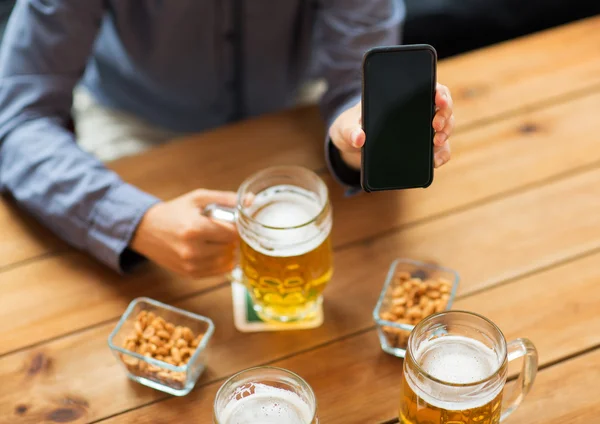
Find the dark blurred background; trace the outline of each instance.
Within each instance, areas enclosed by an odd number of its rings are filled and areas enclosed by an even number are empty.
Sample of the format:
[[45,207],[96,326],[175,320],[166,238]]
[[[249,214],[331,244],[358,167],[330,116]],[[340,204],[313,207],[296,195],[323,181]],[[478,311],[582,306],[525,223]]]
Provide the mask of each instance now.
[[404,44],[425,43],[433,45],[436,49],[440,58],[446,57],[566,23],[600,13],[600,0],[405,0],[407,7],[407,19],[404,30]]
[[[600,13],[600,0],[405,0],[407,7],[407,19],[404,30],[404,44],[425,43],[433,45],[436,49],[440,58],[446,57],[555,26]],[[7,20],[14,4],[15,0],[0,0],[0,41]]]

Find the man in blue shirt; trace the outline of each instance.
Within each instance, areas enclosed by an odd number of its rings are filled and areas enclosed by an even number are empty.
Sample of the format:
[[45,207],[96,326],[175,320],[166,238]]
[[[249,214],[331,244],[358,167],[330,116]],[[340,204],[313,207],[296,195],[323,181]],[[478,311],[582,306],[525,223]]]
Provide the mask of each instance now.
[[[127,113],[172,132],[196,132],[291,105],[298,86],[311,70],[325,78],[328,88],[320,103],[330,131],[325,151],[332,171],[341,183],[350,187],[358,185],[359,151],[366,138],[360,127],[360,64],[364,51],[373,46],[397,44],[399,27],[405,15],[402,0],[323,0],[319,2],[300,0],[225,1],[191,0],[24,0],[17,2],[6,29],[0,56],[0,190],[11,194],[21,206],[72,245],[84,249],[114,269],[124,271],[144,256],[179,274],[197,277],[227,271],[232,265],[232,244],[236,239],[235,228],[201,216],[197,211],[208,203],[234,204],[234,193],[200,189],[165,203],[124,182],[98,159],[80,148],[68,127],[75,86],[80,83],[100,105]],[[433,121],[436,167],[450,159],[448,139],[453,127],[452,102],[448,88],[438,85],[436,100],[438,111]]]

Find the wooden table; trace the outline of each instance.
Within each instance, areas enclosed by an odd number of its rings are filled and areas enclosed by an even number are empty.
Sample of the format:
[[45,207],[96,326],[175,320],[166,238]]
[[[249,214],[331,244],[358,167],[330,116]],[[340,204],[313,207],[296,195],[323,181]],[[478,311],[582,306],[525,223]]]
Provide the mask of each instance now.
[[[371,314],[388,267],[395,257],[409,257],[444,264],[460,271],[462,282],[455,307],[483,313],[498,324],[509,339],[521,336],[531,337],[540,351],[540,372],[533,391],[510,422],[533,424],[600,423],[600,152],[599,108],[600,104],[600,17],[444,61],[439,68],[439,79],[453,89],[458,127],[453,138],[453,162],[439,171],[431,189],[346,197],[326,173],[321,143],[324,129],[313,107],[263,117],[179,141],[111,164],[125,179],[165,199],[198,187],[233,189],[251,173],[272,164],[299,164],[319,172],[330,187],[334,206],[335,277],[325,293],[325,324],[312,331],[244,334],[233,329],[230,287],[222,277],[198,281],[180,279],[151,265],[130,277],[119,277],[84,254],[70,248],[28,218],[6,199],[0,206],[0,423],[211,423],[211,407],[215,392],[225,379],[238,370],[260,364],[272,364],[294,370],[306,378],[316,391],[322,423],[373,423],[395,419],[402,361],[380,351]],[[210,346],[212,361],[192,394],[176,399],[129,381],[107,348],[107,336],[131,299],[146,295],[214,318],[217,330]]]

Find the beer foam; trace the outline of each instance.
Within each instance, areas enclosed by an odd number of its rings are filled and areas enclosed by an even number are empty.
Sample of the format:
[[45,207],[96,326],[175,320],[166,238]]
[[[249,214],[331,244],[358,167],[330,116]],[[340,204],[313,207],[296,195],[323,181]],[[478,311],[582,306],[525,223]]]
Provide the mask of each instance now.
[[[423,370],[433,377],[443,382],[455,384],[472,384],[486,379],[494,374],[499,366],[499,361],[494,350],[477,340],[462,336],[442,336],[429,341],[423,342],[416,353],[415,358]],[[417,384],[412,376],[408,376],[407,380],[416,394],[428,403],[439,408],[450,410],[464,410],[479,407],[493,400],[502,388],[502,384],[482,387],[476,390],[477,396],[473,395],[473,388],[450,387],[431,381],[421,381]]]
[[329,234],[331,227],[330,221],[324,228],[320,228],[318,223],[308,223],[318,216],[322,209],[322,204],[314,193],[296,186],[286,185],[279,185],[268,188],[256,195],[251,206],[246,209],[245,213],[249,215],[260,224],[274,228],[261,228],[259,240],[254,240],[245,236],[244,231],[240,232],[243,239],[253,248],[259,252],[269,256],[283,257],[300,256],[315,249],[323,243]]
[[493,374],[499,365],[494,351],[481,342],[470,338],[459,336],[444,336],[425,343],[417,354],[418,360],[423,370],[439,380],[456,384],[468,384],[483,380]]
[[234,397],[225,407],[219,418],[220,424],[307,424],[311,422],[313,417],[313,413],[307,403],[303,401],[299,395],[287,390],[266,385],[265,384],[253,383],[254,393],[241,398],[238,400]]

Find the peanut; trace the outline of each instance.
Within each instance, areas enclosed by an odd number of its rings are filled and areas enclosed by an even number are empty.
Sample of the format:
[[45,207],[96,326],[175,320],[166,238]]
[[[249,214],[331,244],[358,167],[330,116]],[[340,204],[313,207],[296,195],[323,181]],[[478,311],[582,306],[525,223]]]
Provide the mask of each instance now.
[[163,357],[168,355],[170,351],[170,350],[163,346],[159,347],[158,347],[155,353],[158,355],[163,356]]
[[193,332],[188,327],[184,327],[183,332],[183,337],[188,343],[192,341],[194,338]]
[[161,330],[157,331],[156,335],[161,338],[167,340],[169,340],[171,336],[171,334],[167,331],[163,329],[164,330]]
[[179,348],[175,347],[174,346],[171,350],[171,356],[176,363],[177,363],[181,362],[182,358],[180,353]]
[[397,319],[397,315],[393,314],[395,313],[388,312],[384,312],[380,314],[381,319],[388,321],[394,321]]
[[392,309],[392,314],[396,315],[398,317],[404,316],[406,312],[406,308],[402,306],[397,306]]
[[441,295],[439,291],[435,290],[430,290],[427,294],[430,299],[439,299]]
[[405,292],[403,287],[402,286],[398,286],[394,288],[392,292],[392,297],[395,298],[400,298],[404,293]]
[[126,365],[134,367],[138,365],[139,362],[138,359],[131,357],[132,356],[123,355],[122,358],[122,360]]
[[156,330],[154,327],[150,326],[146,328],[143,333],[142,336],[144,339],[148,340],[153,336],[155,335]]
[[171,336],[172,341],[173,340],[176,340],[182,337],[183,328],[181,326],[177,326],[174,330]]
[[404,297],[398,297],[400,298],[396,298],[392,299],[392,302],[391,302],[393,306],[401,306],[406,304],[407,303],[407,299]]
[[149,342],[157,346],[162,344],[161,339],[158,335],[153,335],[149,340]]
[[420,308],[415,306],[409,309],[406,314],[408,318],[422,318],[422,312]]
[[155,318],[151,323],[151,326],[155,328],[156,331],[163,330],[164,328],[164,321],[162,318],[158,317],[159,318]]

